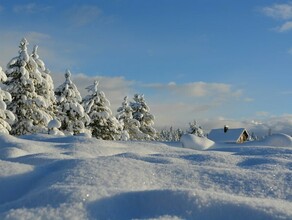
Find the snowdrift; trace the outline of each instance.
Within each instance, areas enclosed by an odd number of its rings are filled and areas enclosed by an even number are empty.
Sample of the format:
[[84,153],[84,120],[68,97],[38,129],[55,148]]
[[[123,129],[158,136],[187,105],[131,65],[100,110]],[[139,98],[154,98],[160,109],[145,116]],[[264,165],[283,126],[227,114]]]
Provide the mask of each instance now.
[[285,134],[280,133],[278,134],[273,134],[262,141],[262,143],[263,145],[279,147],[292,147],[292,137]]
[[[175,147],[180,145],[174,143],[146,142],[122,142],[106,141],[83,137],[60,137],[45,135],[33,135],[18,137],[14,137],[7,135],[0,135],[0,218],[5,220],[14,219],[120,219],[187,219],[198,220],[205,219],[216,220],[237,219],[241,220],[248,219],[254,220],[263,219],[292,219],[292,149],[288,147],[258,146],[240,145],[236,148],[221,149],[211,148],[206,151]],[[192,140],[191,144],[195,143],[197,148],[201,149],[214,145],[209,141],[186,136],[183,140]]]
[[213,141],[208,139],[209,138],[204,137],[200,137],[190,134],[185,134],[181,136],[180,142],[181,142],[183,147],[185,148],[189,148],[197,150],[205,150],[210,148],[214,146],[215,144]]

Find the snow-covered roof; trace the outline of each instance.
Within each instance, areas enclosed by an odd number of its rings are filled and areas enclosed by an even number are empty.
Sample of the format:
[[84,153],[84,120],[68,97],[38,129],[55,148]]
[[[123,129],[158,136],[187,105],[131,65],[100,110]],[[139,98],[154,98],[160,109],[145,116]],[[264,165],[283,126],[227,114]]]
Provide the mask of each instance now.
[[247,132],[245,128],[229,128],[225,133],[223,128],[220,128],[216,129],[212,129],[207,137],[211,140],[215,142],[228,143],[233,143],[237,142],[239,138],[243,133],[245,131]]

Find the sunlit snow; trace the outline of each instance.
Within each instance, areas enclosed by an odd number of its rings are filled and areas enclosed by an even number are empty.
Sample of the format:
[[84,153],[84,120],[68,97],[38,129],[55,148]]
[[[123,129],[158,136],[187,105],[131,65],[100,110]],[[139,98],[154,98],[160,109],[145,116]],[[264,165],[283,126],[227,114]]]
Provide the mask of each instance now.
[[[239,145],[214,145],[206,151],[183,148],[180,142],[167,142],[109,141],[100,140],[79,136],[61,137],[45,135],[29,135],[18,137],[2,134],[0,140],[0,219],[180,219],[233,219],[292,219],[292,145],[291,137],[281,135],[270,137],[270,140]],[[195,144],[211,143],[206,140]]]

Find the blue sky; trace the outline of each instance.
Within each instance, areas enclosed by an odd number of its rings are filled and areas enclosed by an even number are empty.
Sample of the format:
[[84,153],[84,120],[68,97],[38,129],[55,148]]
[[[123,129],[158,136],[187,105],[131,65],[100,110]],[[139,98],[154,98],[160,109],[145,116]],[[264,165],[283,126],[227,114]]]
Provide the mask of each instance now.
[[17,55],[19,40],[25,36],[33,47],[34,43],[39,45],[39,54],[51,71],[57,87],[62,82],[65,69],[70,68],[82,93],[86,84],[97,78],[101,80],[100,85],[112,103],[112,111],[122,102],[122,96],[133,97],[134,93],[144,93],[146,100],[156,117],[156,126],[187,126],[187,123],[195,119],[208,130],[214,127],[220,127],[227,123],[234,127],[243,126],[265,132],[271,127],[276,131],[292,132],[292,98],[292,2],[263,0],[247,1],[221,0],[110,0],[54,1],[0,1],[0,64],[3,68],[11,58]]

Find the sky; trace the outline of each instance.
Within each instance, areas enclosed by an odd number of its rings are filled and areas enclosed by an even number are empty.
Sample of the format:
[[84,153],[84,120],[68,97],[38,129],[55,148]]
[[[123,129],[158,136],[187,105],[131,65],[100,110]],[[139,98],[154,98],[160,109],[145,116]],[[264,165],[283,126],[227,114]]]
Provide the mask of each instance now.
[[131,100],[135,93],[144,94],[145,99],[155,117],[156,128],[178,127],[187,128],[189,122],[195,120],[207,131],[213,128],[223,127],[226,123],[231,127],[244,127],[264,135],[270,129],[274,132],[284,132],[292,134],[292,86],[292,1],[261,0],[247,1],[219,0],[77,0],[68,2],[64,0],[53,1],[0,0],[0,65],[4,69],[9,60],[18,55],[18,46],[21,39],[25,36],[30,43],[29,52],[35,44],[39,45],[39,55],[51,72],[56,87],[63,82],[66,69],[70,69],[74,80],[82,95],[86,95],[85,88],[98,78],[101,88],[111,102],[111,108],[114,114],[126,95]]

